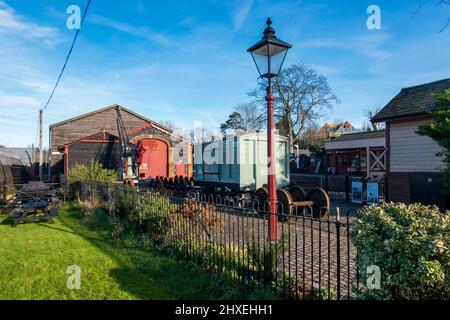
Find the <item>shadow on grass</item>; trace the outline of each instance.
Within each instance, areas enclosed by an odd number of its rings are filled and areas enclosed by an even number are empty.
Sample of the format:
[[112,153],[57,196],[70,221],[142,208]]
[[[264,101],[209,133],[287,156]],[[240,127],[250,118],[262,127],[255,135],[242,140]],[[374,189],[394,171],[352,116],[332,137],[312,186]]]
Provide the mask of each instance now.
[[0,224],[1,225],[7,226],[11,226],[12,227],[14,222],[13,220],[8,217],[10,216],[6,216],[6,215],[4,216],[0,216],[0,219],[3,219],[1,223]]
[[154,249],[147,249],[135,247],[125,247],[121,241],[112,239],[113,224],[111,217],[99,210],[94,219],[86,223],[81,223],[82,215],[78,208],[68,207],[66,215],[58,217],[62,224],[71,231],[61,229],[60,231],[73,233],[82,237],[106,254],[120,266],[110,271],[110,275],[116,280],[122,290],[127,292],[140,299],[146,300],[157,299],[242,299],[247,297],[233,281],[224,277],[210,274],[197,270],[194,264],[168,257]]

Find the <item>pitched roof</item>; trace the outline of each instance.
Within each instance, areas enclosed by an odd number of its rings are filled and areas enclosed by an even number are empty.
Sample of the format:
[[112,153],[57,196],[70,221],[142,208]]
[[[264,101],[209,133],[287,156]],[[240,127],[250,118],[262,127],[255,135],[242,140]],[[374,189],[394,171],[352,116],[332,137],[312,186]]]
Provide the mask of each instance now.
[[372,122],[380,122],[391,119],[407,116],[411,116],[422,115],[436,109],[436,100],[432,94],[438,93],[446,89],[450,89],[450,78],[402,89],[399,94],[395,97],[381,110],[372,118]]
[[91,115],[111,109],[115,109],[116,107],[120,107],[121,111],[124,111],[129,113],[147,122],[155,124],[160,127],[170,132],[171,133],[174,131],[162,125],[145,117],[117,104],[114,104],[101,109],[96,110],[91,112],[80,115],[63,121],[50,125],[50,128],[52,128],[71,122],[87,117]]
[[344,134],[342,135],[338,138],[332,141],[345,141],[356,140],[369,139],[384,138],[385,136],[385,130],[379,130],[375,131],[368,131],[352,133]]

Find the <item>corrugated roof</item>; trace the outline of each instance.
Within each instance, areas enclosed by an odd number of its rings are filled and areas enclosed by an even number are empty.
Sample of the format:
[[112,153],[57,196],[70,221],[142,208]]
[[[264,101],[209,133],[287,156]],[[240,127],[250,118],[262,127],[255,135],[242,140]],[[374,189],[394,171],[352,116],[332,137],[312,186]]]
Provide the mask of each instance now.
[[[29,166],[33,165],[32,161],[33,159],[33,148],[9,148],[7,147],[1,150],[6,151],[12,154],[13,154],[21,160],[24,165]],[[38,162],[39,152],[38,148],[34,148],[34,160]]]
[[352,133],[344,134],[342,135],[338,138],[332,141],[345,141],[356,140],[369,139],[384,138],[385,136],[385,130],[379,130],[375,131],[368,131]]
[[436,101],[433,94],[441,92],[446,89],[450,89],[450,78],[402,89],[400,93],[395,97],[381,110],[375,116],[372,120],[372,122],[382,122],[386,120],[407,116],[423,115],[433,110],[440,109],[435,107]]
[[0,165],[11,166],[23,166],[24,164],[20,158],[18,156],[13,153],[9,151],[4,148],[0,148]]

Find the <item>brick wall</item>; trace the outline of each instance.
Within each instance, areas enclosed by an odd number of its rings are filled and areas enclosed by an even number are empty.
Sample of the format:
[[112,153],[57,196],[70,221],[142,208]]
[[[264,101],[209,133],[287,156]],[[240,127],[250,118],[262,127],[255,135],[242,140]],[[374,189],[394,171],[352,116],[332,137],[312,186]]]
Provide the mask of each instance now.
[[387,202],[400,202],[404,203],[409,204],[411,200],[410,182],[410,178],[408,173],[389,173],[386,175],[387,183]]

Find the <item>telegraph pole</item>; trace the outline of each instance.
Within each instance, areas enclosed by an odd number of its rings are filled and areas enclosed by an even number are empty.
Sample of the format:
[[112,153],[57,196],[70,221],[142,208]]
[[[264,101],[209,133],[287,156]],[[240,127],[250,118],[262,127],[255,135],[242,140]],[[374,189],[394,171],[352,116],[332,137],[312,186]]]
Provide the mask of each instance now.
[[39,145],[39,180],[42,181],[43,181],[43,136],[43,109],[39,110],[39,138],[40,136]]

